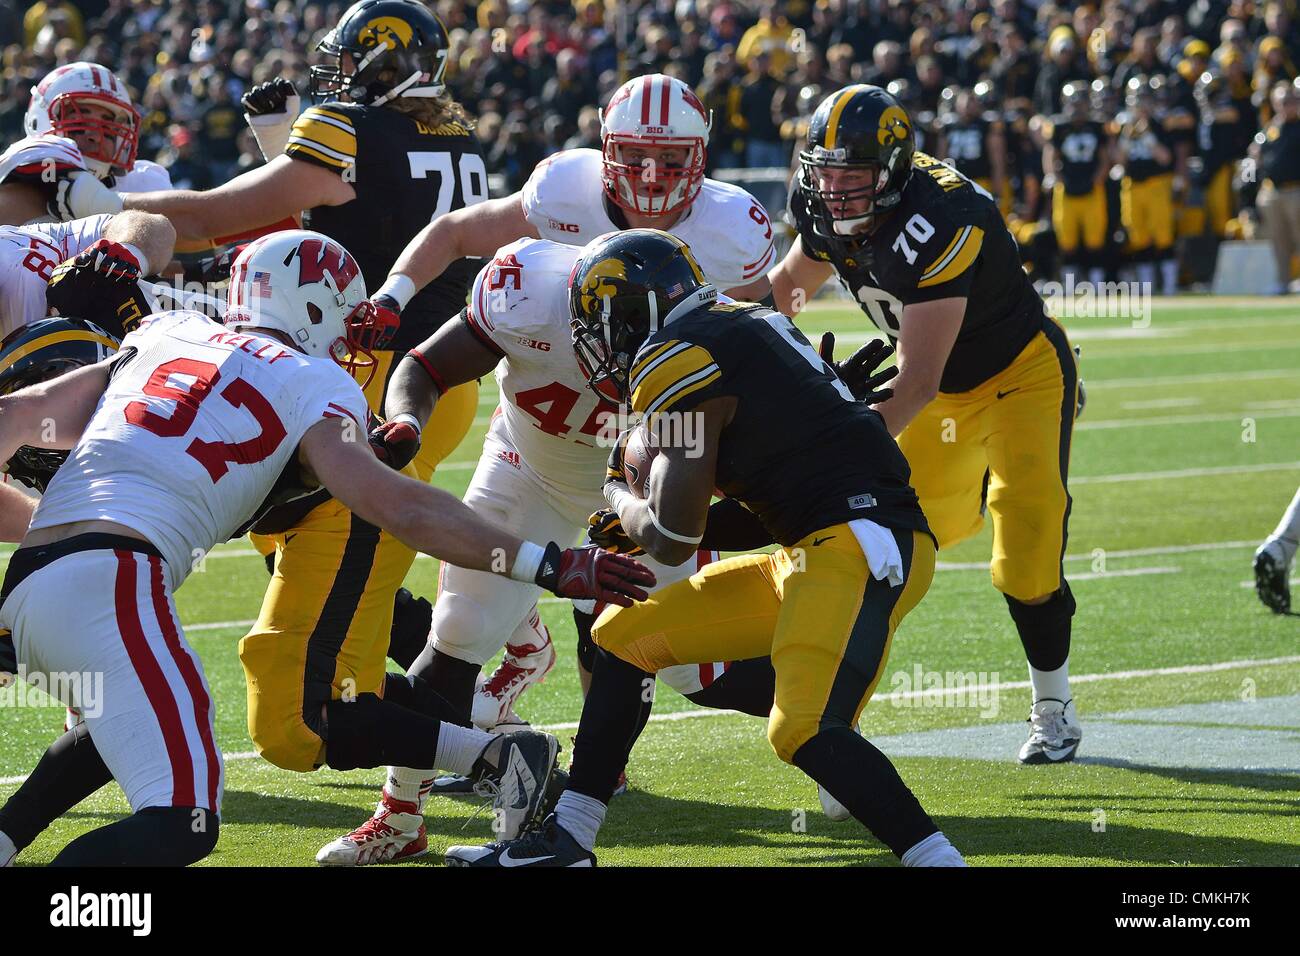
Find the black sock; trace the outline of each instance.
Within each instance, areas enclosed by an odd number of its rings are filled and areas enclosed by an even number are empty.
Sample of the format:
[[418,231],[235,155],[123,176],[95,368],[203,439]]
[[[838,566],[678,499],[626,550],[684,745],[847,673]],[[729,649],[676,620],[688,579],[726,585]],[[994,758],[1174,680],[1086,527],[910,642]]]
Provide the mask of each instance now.
[[395,595],[393,623],[390,632],[389,657],[409,672],[414,662],[424,650],[428,642],[432,616],[432,606],[428,600],[416,597],[405,588],[399,588]]
[[466,727],[470,727],[472,722],[468,713],[458,711],[443,697],[431,689],[427,683],[415,676],[387,673],[385,677],[385,690],[383,699],[429,717]]
[[568,788],[608,804],[632,748],[649,718],[653,702],[653,676],[598,647],[590,690],[585,701],[574,749]]
[[589,673],[594,669],[595,656],[597,648],[591,632],[598,615],[581,612],[575,605],[573,609],[573,617],[577,634],[577,659],[582,668]]
[[481,665],[466,662],[436,650],[428,643],[407,670],[409,674],[420,678],[434,692],[443,697],[457,713],[471,714],[476,678],[482,669]]
[[47,749],[27,779],[0,809],[0,830],[7,834],[19,850],[25,848],[56,819],[113,779],[91,739],[87,726],[83,723],[66,732]]
[[185,807],[149,807],[127,818],[84,834],[67,845],[49,865],[57,867],[186,866],[206,857],[216,845],[219,834],[219,819],[205,809]]
[[1071,619],[1077,606],[1067,583],[1063,583],[1062,588],[1046,602],[1038,605],[1027,605],[1009,596],[1004,595],[1024,648],[1029,665],[1039,671],[1054,671],[1065,664],[1069,656],[1071,637]]
[[707,687],[686,697],[700,706],[716,709],[734,710],[764,718],[768,718],[774,701],[775,685],[775,672],[769,656],[733,662],[724,674]]
[[916,843],[939,830],[887,757],[866,739],[845,726],[823,729],[793,754],[792,762],[814,780],[824,787],[899,858]]
[[370,694],[361,694],[352,700],[333,700],[326,705],[326,761],[332,769],[345,770],[391,766],[423,768],[436,766],[437,741],[441,724],[439,720]]

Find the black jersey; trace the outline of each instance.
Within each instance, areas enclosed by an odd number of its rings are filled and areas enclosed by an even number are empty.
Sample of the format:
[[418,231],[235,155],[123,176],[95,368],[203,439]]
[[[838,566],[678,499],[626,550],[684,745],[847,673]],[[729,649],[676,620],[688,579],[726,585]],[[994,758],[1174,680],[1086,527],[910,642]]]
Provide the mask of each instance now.
[[1260,144],[1260,178],[1271,182],[1275,187],[1294,186],[1300,184],[1300,120],[1282,123],[1279,119],[1272,123],[1255,138]]
[[[487,175],[480,143],[472,131],[453,121],[432,128],[394,109],[353,104],[329,103],[307,109],[295,122],[285,153],[295,159],[313,163],[336,171],[356,189],[356,199],[340,206],[319,206],[308,211],[304,225],[340,241],[359,262],[368,290],[376,291],[409,241],[436,217],[487,198]],[[423,341],[464,306],[468,289],[480,263],[463,258],[418,293],[403,312],[400,329],[391,349],[403,352]]]
[[[1140,126],[1127,122],[1118,129],[1117,143],[1124,162],[1125,176],[1135,182],[1143,182],[1156,176],[1172,173],[1174,160],[1173,154],[1174,144],[1173,138],[1166,130],[1161,120],[1153,119]],[[1156,146],[1162,146],[1169,150],[1168,162],[1162,163],[1156,157]]]
[[717,488],[752,510],[774,540],[788,546],[827,526],[864,518],[889,528],[930,531],[909,480],[910,467],[876,411],[855,400],[788,317],[762,306],[749,304],[718,304],[693,310],[654,334],[640,350],[631,370],[632,409],[643,414],[683,413],[710,398],[729,396],[738,400],[734,418],[721,432],[716,477]]
[[791,195],[791,212],[808,256],[833,264],[840,281],[878,327],[896,341],[904,305],[953,297],[967,298],[965,317],[942,374],[940,389],[945,392],[967,392],[1006,368],[1047,321],[1044,303],[1021,268],[1019,250],[991,196],[953,168],[922,152],[914,155],[914,169],[898,206],[859,248],[825,239],[814,232],[811,218],[799,189]]
[[1001,127],[1001,121],[984,116],[968,121],[964,121],[954,116],[941,127],[945,138],[946,160],[971,179],[992,179],[992,166],[987,146],[990,133]]
[[1045,136],[1055,147],[1061,163],[1060,180],[1063,184],[1067,195],[1074,196],[1086,195],[1093,190],[1100,167],[1102,148],[1109,138],[1104,123],[1092,119],[1073,121],[1058,116],[1051,124],[1051,129],[1045,132]]

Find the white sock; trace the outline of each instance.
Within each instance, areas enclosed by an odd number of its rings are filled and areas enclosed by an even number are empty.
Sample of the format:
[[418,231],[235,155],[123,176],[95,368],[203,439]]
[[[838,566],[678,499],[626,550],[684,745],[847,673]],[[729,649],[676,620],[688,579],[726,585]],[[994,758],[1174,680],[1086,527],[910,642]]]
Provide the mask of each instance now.
[[1071,700],[1068,673],[1068,657],[1061,667],[1051,671],[1041,671],[1030,666],[1029,670],[1033,693],[1033,699],[1035,703],[1044,698],[1059,700],[1063,704]]
[[1163,290],[1165,295],[1175,295],[1178,290],[1178,263],[1176,259],[1170,258],[1162,261],[1161,266],[1163,281]]
[[1089,281],[1096,287],[1100,286],[1105,280],[1105,270],[1098,267],[1093,267],[1088,271]]
[[473,770],[474,765],[485,749],[497,736],[472,727],[468,728],[444,722],[439,726],[436,754],[436,764],[438,768],[460,775],[469,775]]
[[431,789],[435,771],[395,767],[389,767],[384,790],[393,799],[417,805],[421,811]]
[[967,866],[961,855],[940,830],[920,841],[904,853],[900,859],[905,867],[963,867]]
[[555,811],[557,822],[587,851],[593,851],[598,831],[603,823],[607,809],[605,804],[589,796],[567,790],[562,793],[557,803]]
[[1294,559],[1300,539],[1300,490],[1298,490],[1283,516],[1279,524],[1270,537],[1270,541],[1275,541],[1284,552],[1288,561]]
[[8,835],[0,830],[0,867],[4,867],[10,865],[18,851],[16,846]]

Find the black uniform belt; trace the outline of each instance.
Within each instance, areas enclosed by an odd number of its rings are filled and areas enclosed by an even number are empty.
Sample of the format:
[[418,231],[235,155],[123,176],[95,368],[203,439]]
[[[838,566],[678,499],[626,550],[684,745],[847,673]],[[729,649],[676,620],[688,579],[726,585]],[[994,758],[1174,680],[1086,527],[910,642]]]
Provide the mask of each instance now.
[[162,558],[161,554],[155,546],[140,539],[109,533],[86,533],[51,543],[20,548],[11,556],[0,590],[0,605],[4,602],[12,591],[27,577],[61,558],[84,551],[101,550],[125,550]]

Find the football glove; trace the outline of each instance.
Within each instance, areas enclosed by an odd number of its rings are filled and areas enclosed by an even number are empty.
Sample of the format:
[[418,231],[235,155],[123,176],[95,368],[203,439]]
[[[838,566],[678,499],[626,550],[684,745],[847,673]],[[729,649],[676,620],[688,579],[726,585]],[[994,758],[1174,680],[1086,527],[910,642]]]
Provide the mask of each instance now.
[[386,349],[392,341],[400,327],[401,320],[400,307],[396,301],[387,295],[377,295],[369,301],[375,313],[375,333],[361,336],[360,345],[370,351]]
[[200,283],[204,285],[215,285],[229,280],[233,262],[243,251],[248,243],[242,243],[221,249],[215,255],[201,258],[183,265],[182,276],[185,283]]
[[51,313],[84,319],[99,325],[116,337],[121,337],[132,330],[151,309],[140,287],[141,265],[132,253],[122,245],[101,238],[78,255],[58,265],[53,271],[46,290],[46,304]]
[[615,483],[628,484],[624,461],[627,444],[633,430],[629,429],[620,434],[611,450],[607,463],[607,470],[605,480],[605,484]]
[[420,429],[411,415],[401,415],[370,430],[368,438],[371,446],[377,458],[395,470],[401,471],[416,455],[420,446]]
[[626,532],[617,513],[608,509],[593,513],[589,518],[588,541],[615,554],[638,555],[645,554],[644,549],[631,539]]
[[241,97],[241,104],[248,116],[261,116],[269,114],[290,112],[286,108],[291,98],[298,97],[296,89],[290,80],[283,77],[278,77],[272,80],[256,85]]
[[833,369],[838,377],[845,383],[856,400],[871,404],[883,402],[894,396],[893,389],[880,387],[898,374],[897,366],[877,371],[881,364],[894,354],[894,348],[883,340],[873,339],[861,347],[848,359],[842,363],[834,361],[834,333],[824,332],[820,343],[819,354]]
[[656,579],[652,571],[630,557],[604,550],[595,546],[561,549],[555,542],[549,542],[535,576],[535,583],[558,596],[578,600],[587,599],[627,607],[648,597],[645,588],[654,586]]
[[[1075,419],[1078,420],[1081,416],[1086,405],[1086,394],[1083,380],[1080,378],[1078,382],[1077,402]],[[1081,350],[1079,346],[1075,346],[1074,350],[1076,357],[1076,363],[1081,357]]]
[[65,222],[98,214],[116,214],[123,210],[122,198],[106,186],[90,171],[73,171],[61,177],[57,183],[54,198],[47,203],[47,211],[56,219]]
[[245,111],[245,119],[263,155],[268,161],[282,154],[287,144],[300,108],[300,98],[291,82],[283,77],[278,78],[255,86],[241,97],[241,104]]

